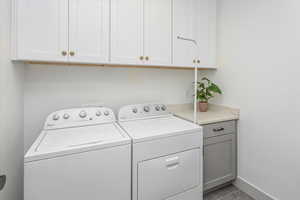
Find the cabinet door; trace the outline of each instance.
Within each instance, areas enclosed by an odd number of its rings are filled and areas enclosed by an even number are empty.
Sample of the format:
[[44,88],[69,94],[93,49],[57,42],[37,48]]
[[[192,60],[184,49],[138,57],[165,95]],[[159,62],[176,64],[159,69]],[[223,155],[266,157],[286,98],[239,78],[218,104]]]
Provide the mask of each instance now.
[[70,0],[69,3],[69,54],[69,59],[71,62],[92,63],[99,63],[108,62],[109,56],[109,0]]
[[208,190],[214,187],[218,186],[235,179],[236,175],[236,139],[234,134],[230,134],[226,135],[209,138],[204,140],[204,190]]
[[173,12],[174,30],[173,39],[174,43],[173,50],[173,61],[175,65],[180,66],[192,67],[196,64],[193,62],[197,57],[196,25],[196,0],[174,0]]
[[67,61],[68,57],[66,53],[68,50],[68,0],[17,0],[15,13],[16,23],[16,46],[15,57],[20,60],[43,61]]
[[141,64],[144,62],[139,58],[143,55],[142,46],[142,0],[111,0],[111,63],[132,64]]
[[143,45],[144,43],[144,55],[146,59],[144,64],[161,64],[163,65],[172,64],[172,0],[144,0],[143,10],[144,40]]
[[198,46],[197,59],[201,61],[200,66],[198,67],[211,68],[215,68],[216,66],[216,0],[198,0],[197,3],[198,12],[197,17],[197,40]]

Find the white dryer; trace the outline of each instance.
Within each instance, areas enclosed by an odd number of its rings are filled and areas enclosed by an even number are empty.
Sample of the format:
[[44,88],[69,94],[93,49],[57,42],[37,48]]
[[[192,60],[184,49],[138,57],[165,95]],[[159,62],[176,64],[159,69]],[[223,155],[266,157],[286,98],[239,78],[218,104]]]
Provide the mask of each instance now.
[[142,104],[140,105],[132,105],[126,106],[120,109],[118,117],[120,125],[133,140],[132,157],[132,200],[202,200],[203,193],[202,184],[203,141],[202,128],[195,124],[174,116],[168,112],[166,105],[156,104]]
[[95,107],[93,108],[84,108],[64,110],[58,111],[48,116],[43,131],[31,147],[25,156],[24,171],[24,200],[97,200],[101,199],[106,200],[131,200],[131,140],[127,135],[118,125],[114,114],[111,109],[103,107]]

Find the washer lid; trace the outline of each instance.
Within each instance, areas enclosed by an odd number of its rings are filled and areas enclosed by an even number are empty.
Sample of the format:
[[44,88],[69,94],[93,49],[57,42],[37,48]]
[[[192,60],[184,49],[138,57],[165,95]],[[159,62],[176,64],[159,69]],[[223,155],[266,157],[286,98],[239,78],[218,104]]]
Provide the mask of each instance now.
[[27,153],[25,157],[25,161],[31,161],[39,159],[43,159],[69,154],[77,153],[85,151],[91,150],[124,144],[130,143],[130,138],[119,128],[117,124],[113,123],[109,123],[93,126],[89,126],[70,128],[47,130],[43,131],[39,138],[35,142]]
[[195,132],[199,131],[199,134],[202,134],[202,128],[195,124],[185,120],[179,118],[174,116],[168,116],[166,117],[162,117],[146,119],[136,120],[131,121],[119,122],[119,123],[126,131],[133,140],[135,142],[139,142],[149,140],[166,137],[178,135],[182,134]]

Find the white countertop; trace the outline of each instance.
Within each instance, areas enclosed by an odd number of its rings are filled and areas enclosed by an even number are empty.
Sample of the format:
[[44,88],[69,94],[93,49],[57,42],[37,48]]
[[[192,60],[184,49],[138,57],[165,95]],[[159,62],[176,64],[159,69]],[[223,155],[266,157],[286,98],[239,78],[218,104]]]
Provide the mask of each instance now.
[[[197,112],[197,123],[201,125],[220,122],[225,121],[234,120],[238,120],[239,118],[240,110],[235,108],[232,108],[224,106],[212,104],[209,104],[209,107],[207,112]],[[180,104],[178,105],[168,105],[168,107],[169,111],[180,117],[190,121],[194,121],[194,117],[193,104]]]

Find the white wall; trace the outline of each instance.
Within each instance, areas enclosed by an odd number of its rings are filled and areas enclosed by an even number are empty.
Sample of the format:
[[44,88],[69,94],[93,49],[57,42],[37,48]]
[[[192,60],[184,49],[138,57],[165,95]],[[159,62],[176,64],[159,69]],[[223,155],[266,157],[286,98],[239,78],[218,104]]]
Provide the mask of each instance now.
[[7,174],[7,184],[3,191],[0,192],[0,200],[23,200],[23,90],[22,86],[23,82],[23,66],[12,64],[9,59],[10,53],[10,6],[11,0],[1,0],[0,3],[0,174]]
[[239,135],[238,175],[245,180],[277,198],[283,200],[292,200],[299,199],[300,175],[300,133],[299,129],[300,109],[300,14],[300,0],[269,0],[265,1],[257,0],[246,1],[234,0],[219,0],[218,11],[218,50],[220,69],[216,72],[206,73],[219,83],[224,91],[224,95],[216,102],[241,108],[241,115]]
[[43,126],[44,121],[47,115],[56,110],[66,108],[75,107],[91,103],[102,103],[116,109],[125,104],[149,102],[162,102],[167,104],[186,103],[192,101],[192,92],[193,70],[172,70],[150,69],[141,69],[90,67],[73,67],[46,65],[27,65],[25,72],[25,150],[27,150],[40,132]]

